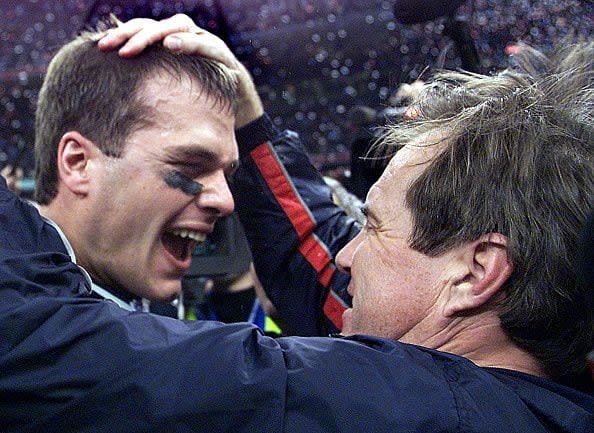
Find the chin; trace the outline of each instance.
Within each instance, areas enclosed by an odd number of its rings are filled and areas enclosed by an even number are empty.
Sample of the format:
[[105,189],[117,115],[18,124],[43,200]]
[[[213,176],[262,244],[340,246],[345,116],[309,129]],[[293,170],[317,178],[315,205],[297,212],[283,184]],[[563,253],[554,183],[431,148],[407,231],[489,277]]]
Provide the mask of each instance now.
[[163,281],[162,283],[150,288],[148,291],[145,290],[142,296],[152,301],[165,302],[171,302],[180,294],[181,290],[181,281],[177,281],[174,283],[170,281]]
[[151,299],[153,301],[164,303],[169,303],[176,299],[176,298],[178,294],[176,293],[172,293],[174,294],[168,294],[156,296]]

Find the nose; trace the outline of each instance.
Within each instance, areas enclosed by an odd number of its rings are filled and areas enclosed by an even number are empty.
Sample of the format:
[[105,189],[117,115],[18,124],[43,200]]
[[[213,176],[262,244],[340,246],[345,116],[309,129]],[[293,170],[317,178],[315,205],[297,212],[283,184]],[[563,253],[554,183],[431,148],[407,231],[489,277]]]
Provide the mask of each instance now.
[[224,172],[220,170],[202,180],[203,185],[203,189],[197,196],[197,205],[220,217],[226,216],[232,213],[234,209],[234,201],[225,176]]
[[338,253],[336,257],[335,262],[339,270],[349,275],[351,274],[351,268],[354,254],[361,242],[363,234],[360,232],[343,247]]

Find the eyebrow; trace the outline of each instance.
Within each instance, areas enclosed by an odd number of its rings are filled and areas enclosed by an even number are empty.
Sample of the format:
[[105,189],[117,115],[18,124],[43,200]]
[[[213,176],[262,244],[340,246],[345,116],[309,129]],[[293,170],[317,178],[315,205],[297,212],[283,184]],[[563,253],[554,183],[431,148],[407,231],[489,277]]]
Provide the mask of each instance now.
[[377,216],[369,206],[366,202],[365,204],[364,203],[360,208],[361,212],[365,217],[369,219],[370,218],[373,220],[377,221],[378,220]]
[[[183,146],[178,146],[173,149],[165,149],[165,157],[174,160],[184,163],[191,163],[200,160],[212,164],[218,164],[219,159],[217,154],[209,150],[202,147],[190,145],[181,145]],[[229,163],[225,171],[231,172],[228,174],[233,174],[237,169],[239,165],[239,160],[235,159]]]
[[360,206],[360,210],[363,215],[367,218],[369,210],[368,205],[364,204],[365,205]]
[[207,149],[200,147],[189,145],[185,145],[181,146],[178,146],[172,149],[165,149],[165,153],[166,157],[174,159],[183,160],[190,160],[190,161],[199,159],[211,161],[217,161],[218,159],[215,153]]

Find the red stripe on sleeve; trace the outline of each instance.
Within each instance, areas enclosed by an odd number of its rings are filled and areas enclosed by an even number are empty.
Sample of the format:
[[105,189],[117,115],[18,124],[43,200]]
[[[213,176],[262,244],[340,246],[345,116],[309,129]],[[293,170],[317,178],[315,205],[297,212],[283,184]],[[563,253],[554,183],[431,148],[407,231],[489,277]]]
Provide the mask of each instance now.
[[[269,143],[265,142],[251,151],[251,155],[272,193],[296,230],[300,243],[299,251],[316,271],[318,275],[318,280],[324,287],[328,288],[335,270],[327,250],[313,232],[315,224],[310,214],[302,202],[288,176],[272,150]],[[344,305],[338,300],[333,292],[329,289],[323,308],[324,313],[338,329],[342,329],[342,314],[345,309]]]
[[329,290],[329,293],[324,304],[323,309],[325,315],[334,325],[338,330],[342,330],[342,315],[346,308],[344,306],[336,297],[335,293]]
[[299,240],[302,241],[308,232],[312,231],[314,227],[314,223],[295,191],[283,168],[270,148],[269,143],[265,142],[252,150],[251,155],[276,199],[288,217],[297,232]]

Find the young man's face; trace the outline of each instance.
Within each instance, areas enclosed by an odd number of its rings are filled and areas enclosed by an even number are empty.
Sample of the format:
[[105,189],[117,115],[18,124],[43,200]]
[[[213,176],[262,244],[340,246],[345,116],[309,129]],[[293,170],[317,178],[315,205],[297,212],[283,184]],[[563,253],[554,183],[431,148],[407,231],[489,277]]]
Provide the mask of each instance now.
[[89,197],[82,247],[85,253],[76,252],[82,264],[100,284],[122,288],[149,299],[168,300],[181,291],[181,278],[190,267],[192,249],[211,232],[216,219],[232,212],[234,205],[226,178],[236,167],[238,155],[234,132],[234,117],[230,109],[222,109],[188,77],[178,81],[162,73],[149,81],[141,91],[144,103],[151,107],[153,112],[150,125],[134,132],[128,137],[123,154],[120,158],[107,157],[101,154],[91,169],[93,189]]
[[412,228],[412,216],[405,204],[405,195],[410,184],[417,178],[437,152],[438,145],[427,147],[409,145],[400,150],[393,158],[380,179],[369,191],[366,203],[367,223],[360,233],[338,253],[336,263],[344,270],[350,273],[352,278],[348,289],[353,298],[353,307],[343,314],[343,335],[365,334],[385,337],[406,342],[431,346],[430,340],[439,328],[443,291],[448,286],[453,252],[434,257],[429,257],[409,247],[409,238]]

